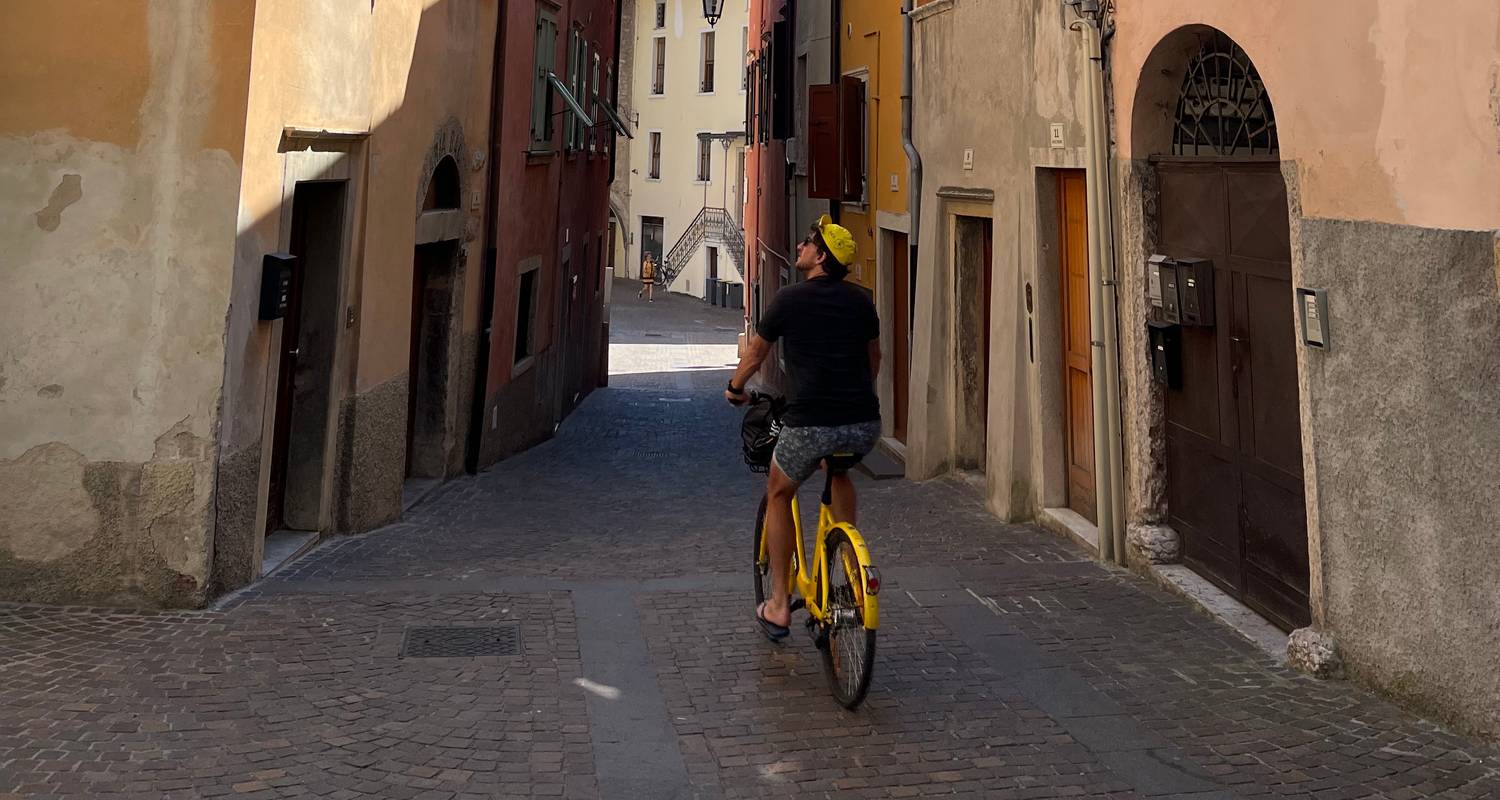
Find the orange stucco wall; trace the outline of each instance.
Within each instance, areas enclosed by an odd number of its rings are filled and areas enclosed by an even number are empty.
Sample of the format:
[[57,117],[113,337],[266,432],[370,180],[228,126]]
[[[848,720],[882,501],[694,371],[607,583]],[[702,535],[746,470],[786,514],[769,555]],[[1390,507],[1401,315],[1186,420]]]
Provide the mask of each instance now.
[[[1301,171],[1303,212],[1306,216],[1476,230],[1500,228],[1500,5],[1490,0],[1451,0],[1441,3],[1416,3],[1405,0],[1265,0],[1254,4],[1231,0],[1160,0],[1119,4],[1112,67],[1117,108],[1128,108],[1137,97],[1137,87],[1156,45],[1187,21],[1222,29],[1246,51],[1262,75],[1275,108],[1283,159],[1298,162]],[[1152,155],[1140,129],[1142,117],[1122,113],[1118,119],[1119,149],[1126,158]],[[1150,112],[1161,119],[1173,111],[1169,103]]]
[[[892,0],[843,0],[843,25],[840,55],[841,74],[857,74],[868,79],[866,205],[845,204],[841,222],[854,234],[859,250],[859,267],[851,272],[851,279],[873,291],[877,284],[877,238],[879,212],[903,214],[907,211],[908,166],[901,138],[901,89],[904,54],[901,4]],[[890,181],[893,174],[897,178],[894,192]]]

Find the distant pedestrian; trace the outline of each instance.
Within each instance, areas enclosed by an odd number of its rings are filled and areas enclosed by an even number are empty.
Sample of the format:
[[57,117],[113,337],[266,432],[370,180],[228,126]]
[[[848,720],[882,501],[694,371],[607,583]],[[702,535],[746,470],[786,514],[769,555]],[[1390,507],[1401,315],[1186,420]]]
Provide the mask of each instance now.
[[640,277],[642,284],[641,290],[638,294],[638,298],[645,297],[650,302],[654,302],[653,292],[656,274],[656,265],[653,254],[648,252],[642,263]]

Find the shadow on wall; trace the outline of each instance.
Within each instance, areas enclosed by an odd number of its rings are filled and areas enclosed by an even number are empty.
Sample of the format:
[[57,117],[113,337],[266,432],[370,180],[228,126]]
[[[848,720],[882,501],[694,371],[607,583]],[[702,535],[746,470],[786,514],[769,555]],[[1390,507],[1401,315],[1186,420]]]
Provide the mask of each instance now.
[[[105,337],[108,347],[77,347],[62,360],[78,381],[14,370],[0,377],[0,399],[26,395],[84,404],[63,415],[38,410],[22,428],[0,424],[0,600],[194,607],[259,575],[264,533],[279,526],[359,531],[398,517],[406,469],[410,368],[440,376],[438,453],[427,458],[445,472],[462,461],[478,347],[477,209],[422,209],[432,173],[452,156],[464,198],[483,187],[488,116],[488,80],[434,93],[437,76],[476,63],[485,75],[493,42],[493,5],[478,0],[443,0],[423,10],[410,42],[372,42],[388,51],[413,53],[400,97],[369,132],[328,138],[283,134],[282,125],[304,120],[247,120],[252,14],[248,20],[208,6],[181,24],[125,1],[74,38],[81,53],[90,29],[140,61],[84,61],[79,55],[74,83],[99,85],[133,103],[118,116],[141,120],[138,141],[108,142],[110,130],[0,137],[0,162],[29,165],[10,195],[42,211],[17,251],[24,272],[95,275],[74,285],[69,313],[49,314],[29,338],[80,342]],[[289,250],[303,265],[288,284],[288,315],[270,322],[259,319],[263,255]],[[446,256],[424,275],[414,267],[416,247],[446,242]],[[447,319],[446,331],[411,337],[412,319]],[[17,360],[35,362],[55,355],[21,346]],[[159,330],[143,336],[135,322],[154,313]],[[125,25],[112,11],[139,7],[139,19]],[[382,169],[369,168],[372,143],[381,143]],[[76,82],[77,72],[96,73],[109,62],[110,75]],[[203,105],[225,118],[196,119]],[[113,229],[127,222],[136,233],[127,238]],[[28,293],[8,291],[7,309]],[[174,422],[143,431],[169,412]],[[118,363],[134,365],[115,381]]]
[[[496,9],[478,0],[445,0],[424,9],[409,41],[371,41],[371,46],[411,55],[399,97],[366,134],[325,138],[282,133],[273,167],[287,171],[282,201],[242,231],[237,247],[236,310],[230,340],[243,342],[243,351],[229,356],[230,371],[241,370],[230,398],[245,418],[222,443],[212,589],[220,592],[246,584],[259,575],[265,534],[282,528],[356,533],[400,518],[403,483],[409,478],[442,479],[462,473],[480,345],[480,250],[484,207],[461,202],[486,189],[490,81],[443,81],[442,76],[458,73],[490,75]],[[256,318],[263,253],[286,251],[299,257],[299,274],[291,282],[286,318],[268,323]],[[377,150],[381,168],[371,168]],[[497,311],[513,305],[497,300]]]

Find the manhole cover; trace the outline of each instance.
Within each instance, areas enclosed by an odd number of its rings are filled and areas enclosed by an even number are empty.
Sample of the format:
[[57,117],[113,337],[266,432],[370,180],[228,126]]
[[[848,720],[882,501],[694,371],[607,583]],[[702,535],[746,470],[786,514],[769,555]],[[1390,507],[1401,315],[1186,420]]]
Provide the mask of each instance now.
[[400,657],[409,658],[439,658],[493,656],[516,656],[520,654],[521,646],[518,626],[514,624],[480,627],[413,627],[406,630]]

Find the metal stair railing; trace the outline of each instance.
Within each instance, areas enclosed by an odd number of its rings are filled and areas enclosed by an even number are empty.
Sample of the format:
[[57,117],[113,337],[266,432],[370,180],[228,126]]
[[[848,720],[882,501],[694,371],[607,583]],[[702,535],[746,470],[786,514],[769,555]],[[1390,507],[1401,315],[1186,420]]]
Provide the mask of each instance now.
[[744,257],[745,247],[743,231],[739,223],[727,210],[720,208],[709,208],[707,220],[716,234],[716,238],[722,243],[742,280],[744,279]]
[[660,282],[663,287],[669,288],[694,255],[706,236],[706,216],[709,209],[704,207],[685,230],[669,252],[663,264]]
[[742,280],[744,279],[744,259],[745,247],[743,231],[739,223],[726,209],[704,206],[688,226],[669,252],[662,266],[661,283],[664,287],[670,287],[711,233],[723,245]]

